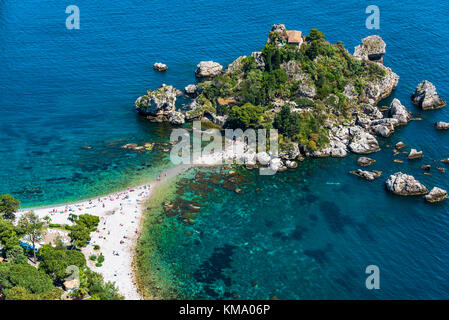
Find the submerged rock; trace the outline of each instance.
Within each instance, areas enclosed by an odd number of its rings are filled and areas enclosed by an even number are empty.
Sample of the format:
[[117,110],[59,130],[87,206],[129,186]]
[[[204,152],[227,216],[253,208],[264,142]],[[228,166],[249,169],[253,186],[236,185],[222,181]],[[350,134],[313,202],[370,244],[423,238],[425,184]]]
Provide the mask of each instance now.
[[374,181],[375,179],[380,177],[382,173],[382,171],[375,170],[371,171],[366,171],[359,169],[355,170],[357,171],[350,171],[350,173],[359,177],[365,179],[369,181]]
[[437,122],[434,127],[436,128],[434,129],[441,130],[449,130],[449,123],[443,122]]
[[195,73],[197,77],[201,78],[205,77],[209,78],[214,77],[222,73],[223,69],[223,66],[216,62],[210,61],[201,61],[197,66],[196,72]]
[[373,159],[368,157],[360,157],[357,161],[358,164],[363,167],[369,166],[375,162],[377,161]]
[[411,97],[413,103],[418,106],[425,110],[435,109],[444,107],[447,104],[440,97],[436,91],[435,87],[430,81],[424,80],[417,86],[414,92]]
[[416,149],[411,149],[411,150],[407,158],[409,160],[418,159],[423,157],[423,152],[421,151],[418,152]]
[[441,160],[442,163],[449,164],[449,158]]
[[386,44],[379,35],[372,35],[363,39],[361,44],[354,48],[354,57],[361,59],[373,61],[382,63],[383,59],[383,56],[386,52]]
[[413,176],[405,174],[401,172],[399,172],[390,176],[386,182],[386,186],[389,191],[397,195],[405,196],[422,195],[426,194],[429,192],[427,188],[417,180]]
[[395,98],[390,105],[388,113],[389,117],[393,118],[398,120],[398,124],[401,125],[406,125],[412,118],[410,111],[404,106],[403,106],[399,100]]
[[430,193],[425,196],[425,200],[431,203],[438,202],[442,201],[447,198],[447,191],[437,187],[434,187],[430,192]]

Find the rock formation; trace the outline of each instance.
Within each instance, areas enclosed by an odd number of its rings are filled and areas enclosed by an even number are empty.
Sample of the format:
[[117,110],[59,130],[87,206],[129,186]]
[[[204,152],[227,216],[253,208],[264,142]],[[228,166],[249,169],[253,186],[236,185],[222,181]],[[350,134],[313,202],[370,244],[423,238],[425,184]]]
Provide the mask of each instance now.
[[167,65],[164,64],[159,62],[155,62],[157,63],[154,63],[153,68],[154,70],[161,71],[166,71],[168,69]]
[[410,111],[404,106],[403,106],[399,100],[395,98],[391,103],[388,112],[389,117],[393,118],[398,120],[398,124],[401,125],[406,125],[412,118]]
[[173,86],[163,84],[159,89],[152,91],[148,90],[147,94],[138,98],[135,103],[135,107],[140,114],[155,122],[170,122],[174,124],[180,124],[184,123],[184,119],[183,115],[181,116],[179,111],[177,111],[175,106],[177,91]]
[[360,157],[357,161],[358,164],[363,167],[369,166],[375,162],[377,161],[373,159],[368,157]]
[[435,124],[435,129],[440,130],[449,130],[449,123],[445,122],[438,122],[436,123]]
[[425,110],[435,109],[444,107],[447,104],[440,97],[436,91],[435,87],[430,81],[424,80],[417,86],[414,92],[411,97],[413,103],[418,106]]
[[423,157],[423,152],[421,151],[418,152],[416,149],[411,149],[411,150],[407,158],[409,160],[419,159]]
[[430,192],[430,193],[425,196],[425,200],[431,203],[438,202],[442,201],[447,198],[447,191],[437,187],[434,187]]
[[375,170],[371,171],[366,171],[359,169],[355,170],[357,171],[350,171],[350,173],[366,180],[370,181],[374,181],[375,179],[380,177],[382,173],[382,171]]
[[372,61],[377,62],[383,62],[383,56],[386,52],[385,47],[386,49],[386,44],[379,35],[372,35],[362,39],[362,44],[354,48],[354,56],[358,58]]
[[422,195],[426,194],[429,192],[427,188],[413,177],[413,176],[405,174],[401,172],[399,172],[390,176],[386,182],[386,188],[391,192],[397,195],[405,196]]

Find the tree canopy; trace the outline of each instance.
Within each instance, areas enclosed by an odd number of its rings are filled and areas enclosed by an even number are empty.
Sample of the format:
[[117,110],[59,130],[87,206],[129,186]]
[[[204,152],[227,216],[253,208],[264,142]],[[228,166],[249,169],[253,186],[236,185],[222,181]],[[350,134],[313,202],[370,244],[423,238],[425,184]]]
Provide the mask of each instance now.
[[2,214],[4,218],[13,220],[15,219],[15,215],[14,214],[20,207],[20,201],[15,199],[12,195],[8,194],[2,194],[4,195],[0,195],[0,214]]

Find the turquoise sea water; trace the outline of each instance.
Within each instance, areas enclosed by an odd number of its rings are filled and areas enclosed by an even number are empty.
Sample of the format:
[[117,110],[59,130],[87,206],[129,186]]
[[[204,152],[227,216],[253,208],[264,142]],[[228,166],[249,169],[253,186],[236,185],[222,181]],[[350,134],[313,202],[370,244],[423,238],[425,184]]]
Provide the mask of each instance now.
[[[256,3],[241,1],[120,1],[96,2],[81,0],[76,3],[81,9],[81,30],[65,29],[65,5],[57,1],[0,1],[0,193],[13,193],[26,206],[55,203],[98,195],[153,176],[168,164],[161,147],[145,154],[126,153],[120,146],[129,142],[166,141],[170,127],[150,123],[137,117],[132,104],[138,96],[164,83],[180,88],[195,81],[193,72],[198,61],[211,59],[226,65],[241,55],[262,49],[271,23],[285,23],[288,28],[308,31],[315,26],[323,31],[331,42],[342,40],[350,51],[366,35],[377,33],[387,42],[387,53],[383,62],[401,76],[397,90],[385,103],[396,97],[413,112],[414,116],[424,118],[400,129],[390,139],[381,139],[383,150],[373,156],[377,161],[374,167],[384,171],[383,178],[370,184],[347,173],[356,167],[356,157],[307,161],[294,171],[263,178],[249,171],[244,193],[240,195],[217,186],[208,196],[193,226],[185,226],[161,239],[161,253],[167,262],[178,266],[184,290],[198,298],[265,298],[275,296],[286,299],[311,298],[446,298],[449,294],[447,267],[449,261],[448,224],[449,202],[429,206],[420,198],[399,198],[385,192],[383,182],[388,175],[400,170],[412,174],[429,187],[438,186],[449,189],[448,175],[435,170],[438,160],[449,157],[449,134],[433,130],[434,121],[449,121],[449,109],[422,112],[410,103],[410,95],[418,83],[425,79],[432,81],[443,98],[449,100],[448,64],[449,5],[443,2],[422,0],[405,2],[377,1],[381,14],[381,30],[367,30],[365,8],[371,3],[364,1],[347,1],[337,4],[332,1],[260,1]],[[424,160],[403,164],[393,163],[392,149],[385,147],[401,141],[424,152]],[[381,290],[369,291],[365,289],[365,267],[371,264],[379,265],[381,272]],[[150,66],[158,60],[170,66],[167,73],[155,73]],[[424,176],[420,168],[423,163],[433,164],[432,176]],[[184,229],[192,230],[194,236],[185,238]]]

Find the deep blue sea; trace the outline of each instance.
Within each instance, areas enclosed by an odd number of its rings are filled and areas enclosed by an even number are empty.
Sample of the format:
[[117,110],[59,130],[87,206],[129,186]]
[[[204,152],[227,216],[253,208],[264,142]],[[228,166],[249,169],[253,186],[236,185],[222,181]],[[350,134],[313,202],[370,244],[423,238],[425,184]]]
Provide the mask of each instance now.
[[[378,160],[374,167],[384,171],[383,178],[371,183],[350,176],[347,171],[357,168],[355,155],[339,161],[332,159],[306,161],[296,171],[278,174],[274,177],[260,177],[251,172],[243,195],[217,188],[210,194],[193,226],[195,236],[186,239],[178,234],[177,241],[161,241],[161,256],[182,269],[183,288],[195,298],[268,298],[275,295],[281,299],[360,298],[387,299],[440,299],[449,297],[449,202],[433,205],[426,204],[421,198],[399,198],[386,193],[383,184],[388,175],[400,170],[413,175],[431,189],[435,185],[449,190],[448,174],[435,170],[439,160],[449,157],[449,133],[433,130],[434,121],[449,121],[449,107],[436,111],[422,112],[410,103],[410,96],[419,81],[427,79],[434,83],[443,99],[449,100],[448,68],[449,64],[449,3],[434,0],[400,1],[378,0],[375,4],[380,8],[380,30],[367,30],[365,25],[367,1],[208,1],[112,0],[103,2],[80,0],[65,3],[55,0],[33,1],[0,0],[0,193],[12,193],[27,207],[70,201],[102,194],[150,178],[169,165],[162,147],[144,154],[129,153],[119,147],[126,143],[165,142],[170,131],[170,127],[150,123],[138,117],[133,106],[135,98],[165,82],[180,89],[195,81],[194,68],[200,60],[213,60],[226,65],[238,57],[262,49],[272,23],[284,23],[289,28],[308,32],[312,27],[322,30],[330,42],[343,41],[350,52],[366,35],[379,34],[387,42],[387,53],[383,62],[400,75],[399,85],[386,104],[395,96],[423,121],[412,122],[387,139],[380,139],[384,150],[372,156]],[[424,159],[415,162],[393,163],[392,145],[401,140],[424,153]],[[380,266],[380,290],[366,290],[365,285],[365,267],[372,264]],[[81,30],[67,30],[65,9],[68,4],[78,5],[81,13]],[[152,71],[152,64],[158,60],[170,66],[166,74]],[[425,176],[420,168],[423,163],[433,164],[432,176]]]

